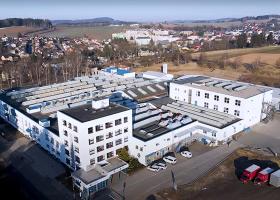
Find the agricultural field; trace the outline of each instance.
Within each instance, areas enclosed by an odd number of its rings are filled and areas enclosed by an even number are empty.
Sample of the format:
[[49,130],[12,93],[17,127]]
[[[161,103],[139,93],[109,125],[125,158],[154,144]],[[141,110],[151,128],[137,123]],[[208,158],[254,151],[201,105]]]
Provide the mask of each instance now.
[[[190,27],[205,26],[212,26],[216,27],[229,28],[233,27],[240,26],[243,24],[241,21],[228,21],[224,22],[187,22],[179,23],[177,24],[186,26]],[[264,19],[266,20],[247,20],[247,23],[266,23],[270,20]]]
[[[230,57],[234,57],[248,54],[255,53],[259,53],[276,54],[280,54],[280,46],[266,46],[268,47],[252,48],[234,49],[223,50],[211,51],[206,52],[207,56],[210,58],[216,58],[225,54],[226,54]],[[201,53],[193,53],[192,56],[194,58],[198,58],[200,54]]]
[[19,32],[23,34],[23,33],[39,30],[39,28],[30,27],[22,26],[12,26],[14,27],[0,28],[0,36],[6,35],[9,36],[13,37],[17,36]]
[[257,164],[262,168],[269,167],[273,168],[278,169],[280,165],[280,159],[274,157],[270,154],[261,152],[256,150],[246,149],[238,149],[223,162],[213,170],[206,175],[191,184],[179,186],[177,192],[171,189],[166,189],[158,193],[159,199],[163,199],[165,200],[169,199],[178,200],[189,200],[193,199],[200,200],[225,200],[223,199],[232,200],[240,199],[245,200],[252,200],[250,199],[259,200],[266,199],[275,200],[279,200],[280,189],[266,184],[260,186],[258,185],[254,185],[251,181],[247,184],[241,183],[238,178],[244,169],[253,164]]
[[[218,51],[211,51],[205,53],[208,60],[215,60],[220,59],[223,55],[227,54],[227,58],[226,63],[229,63],[235,60],[239,60],[239,66],[235,69],[226,64],[223,70],[217,66],[211,69],[206,66],[199,66],[196,62],[192,62],[184,64],[177,66],[172,63],[168,63],[168,71],[176,76],[181,76],[186,74],[190,74],[211,76],[219,78],[249,82],[256,84],[261,84],[271,86],[280,87],[280,66],[275,65],[280,58],[280,47],[278,46],[276,47],[250,48],[251,49],[237,49]],[[161,71],[161,64],[156,64],[151,66],[145,67],[140,67],[134,68],[134,72],[153,71]],[[247,67],[253,64],[257,59],[259,63],[259,66],[256,70],[252,71]],[[197,57],[201,54],[199,53],[192,54],[192,59]]]
[[121,32],[126,30],[127,28],[128,30],[128,26],[56,26],[55,30],[53,30],[45,32],[40,33],[40,35],[50,37],[67,37],[74,38],[86,36],[99,40],[101,40],[110,39],[113,32],[114,33]]

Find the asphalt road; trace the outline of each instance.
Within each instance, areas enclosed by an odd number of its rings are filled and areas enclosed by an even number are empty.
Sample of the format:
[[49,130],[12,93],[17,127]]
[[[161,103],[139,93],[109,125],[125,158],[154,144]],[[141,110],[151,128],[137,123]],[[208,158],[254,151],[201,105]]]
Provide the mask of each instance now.
[[230,146],[224,145],[202,154],[194,157],[190,159],[180,159],[176,165],[168,165],[167,169],[157,173],[149,171],[146,169],[141,170],[132,175],[127,177],[122,181],[120,181],[112,185],[112,188],[121,194],[122,194],[123,190],[123,182],[126,181],[125,196],[126,199],[141,200],[146,199],[150,196],[155,194],[158,191],[164,188],[170,187],[172,186],[171,169],[174,173],[177,185],[185,184],[189,183],[203,175],[219,163],[229,155],[235,150],[244,145],[234,142]]

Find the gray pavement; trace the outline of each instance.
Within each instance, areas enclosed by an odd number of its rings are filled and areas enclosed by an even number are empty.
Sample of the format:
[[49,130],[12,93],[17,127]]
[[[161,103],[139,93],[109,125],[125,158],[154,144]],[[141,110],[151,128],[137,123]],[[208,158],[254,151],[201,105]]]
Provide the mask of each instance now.
[[[172,186],[171,177],[171,169],[174,173],[177,185],[190,183],[207,172],[214,167],[223,160],[234,151],[238,148],[244,146],[236,142],[232,142],[230,146],[224,145],[190,159],[186,159],[181,162],[179,162],[175,165],[168,165],[168,169],[156,173],[143,169],[130,176],[125,177],[126,186],[125,191],[125,195],[126,199],[140,200],[145,199],[150,195],[154,194],[158,191],[164,188],[170,187]],[[123,181],[120,181],[112,185],[112,188],[121,194],[123,190]]]
[[266,148],[268,147],[279,154],[280,154],[280,113],[276,113],[273,121],[268,122],[267,124],[261,123],[260,123],[253,127],[251,131],[250,132],[245,134],[241,137],[238,140],[238,142],[243,144],[249,146],[257,148]]

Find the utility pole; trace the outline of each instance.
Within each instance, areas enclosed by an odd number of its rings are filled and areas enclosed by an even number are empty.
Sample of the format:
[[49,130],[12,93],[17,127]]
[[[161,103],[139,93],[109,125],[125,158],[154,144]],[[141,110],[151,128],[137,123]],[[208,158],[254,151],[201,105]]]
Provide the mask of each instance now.
[[125,192],[126,182],[124,182],[123,185],[123,200],[125,200]]
[[175,178],[175,176],[172,170],[171,170],[172,184],[174,190],[177,191],[177,186]]

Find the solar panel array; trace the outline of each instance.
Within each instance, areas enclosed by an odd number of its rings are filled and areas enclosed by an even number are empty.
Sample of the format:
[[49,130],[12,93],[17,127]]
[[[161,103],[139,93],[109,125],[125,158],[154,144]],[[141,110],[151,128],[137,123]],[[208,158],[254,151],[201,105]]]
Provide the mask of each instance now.
[[151,138],[157,135],[169,132],[169,131],[174,129],[185,125],[193,121],[191,118],[185,115],[169,112],[169,111],[156,108],[152,105],[148,103],[145,105],[135,109],[133,113],[134,113],[134,124],[133,122],[134,129],[137,129],[135,134],[140,134],[142,137]]
[[203,123],[217,127],[223,127],[233,122],[238,119],[233,116],[213,110],[189,104],[185,102],[178,101],[170,104],[164,105],[161,108],[161,109],[170,111],[176,113],[180,113],[188,116]]
[[244,85],[243,84],[232,81],[227,81],[216,79],[215,79],[210,78],[206,79],[191,83],[194,85],[204,85],[209,87],[213,87],[222,88],[228,90],[236,91],[240,91],[244,90],[248,88],[248,86]]

